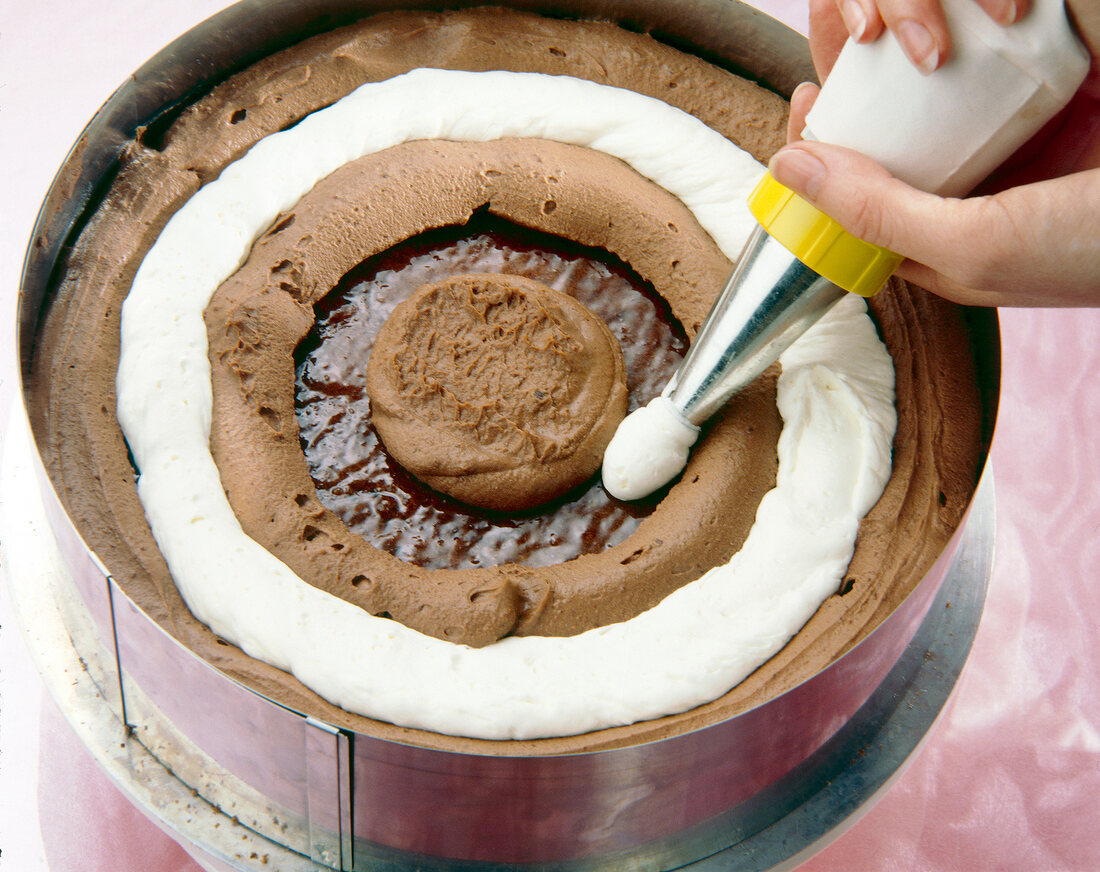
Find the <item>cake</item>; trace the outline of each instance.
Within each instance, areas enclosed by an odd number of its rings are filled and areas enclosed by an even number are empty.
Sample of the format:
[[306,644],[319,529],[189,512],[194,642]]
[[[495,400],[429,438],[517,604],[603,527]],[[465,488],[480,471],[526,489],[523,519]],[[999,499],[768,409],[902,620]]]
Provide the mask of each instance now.
[[[59,493],[84,536],[131,598],[174,637],[232,677],[285,705],[359,732],[426,746],[515,755],[591,750],[650,740],[728,718],[797,684],[863,639],[921,579],[957,527],[974,486],[979,447],[979,407],[964,325],[953,307],[896,282],[871,305],[896,375],[897,428],[888,478],[859,528],[854,554],[822,603],[744,679],[620,721],[584,721],[587,703],[558,726],[496,730],[496,706],[481,706],[481,725],[429,723],[397,714],[384,718],[358,713],[343,691],[318,695],[307,666],[293,677],[263,635],[267,602],[244,582],[235,597],[261,618],[258,632],[236,630],[221,608],[181,597],[180,554],[153,538],[129,453],[145,478],[157,464],[188,471],[129,428],[136,418],[157,415],[116,396],[115,378],[129,353],[123,303],[174,216],[216,180],[231,178],[253,145],[296,130],[364,83],[378,83],[415,116],[422,106],[409,93],[477,94],[481,106],[496,105],[495,90],[511,74],[567,77],[586,107],[591,88],[617,88],[667,105],[750,154],[746,177],[782,143],[786,110],[779,96],[637,33],[601,23],[559,21],[495,9],[453,13],[386,13],[308,40],[238,73],[174,117],[141,131],[70,255],[36,350],[31,400],[37,438]],[[541,566],[510,560],[491,566],[432,569],[373,547],[322,501],[299,438],[302,416],[294,410],[295,351],[313,323],[308,311],[356,267],[436,228],[466,226],[484,207],[508,224],[553,235],[623,263],[670,306],[667,322],[693,336],[734,256],[683,202],[618,157],[591,147],[527,134],[466,141],[422,135],[366,154],[332,158],[333,168],[291,203],[278,204],[239,269],[235,259],[205,309],[204,335],[187,340],[208,358],[213,397],[209,442],[234,517],[260,549],[305,579],[329,607],[432,640],[432,652],[504,649],[526,640],[570,639],[632,622],[738,552],[774,479],[780,428],[774,371],[736,399],[703,439],[686,473],[621,542],[605,535],[589,552]],[[307,637],[339,659],[339,635],[314,622]],[[672,684],[691,684],[674,671]]]

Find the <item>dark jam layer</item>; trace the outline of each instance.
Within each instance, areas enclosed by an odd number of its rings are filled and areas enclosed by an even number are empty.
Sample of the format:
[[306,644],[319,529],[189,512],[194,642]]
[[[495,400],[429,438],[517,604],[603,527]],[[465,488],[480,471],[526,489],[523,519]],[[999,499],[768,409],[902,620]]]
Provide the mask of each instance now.
[[625,539],[657,504],[661,493],[642,503],[623,504],[605,493],[598,476],[556,501],[522,515],[504,515],[465,506],[426,487],[394,462],[376,436],[364,387],[367,362],[376,333],[394,307],[422,285],[461,273],[490,272],[522,275],[573,295],[604,320],[621,343],[625,359],[631,411],[658,394],[686,352],[687,338],[653,288],[611,255],[480,215],[468,225],[428,232],[367,260],[349,272],[315,308],[315,327],[297,348],[296,407],[302,445],[320,501],[367,542],[410,563],[432,569],[480,567],[510,563],[542,567],[600,551]]

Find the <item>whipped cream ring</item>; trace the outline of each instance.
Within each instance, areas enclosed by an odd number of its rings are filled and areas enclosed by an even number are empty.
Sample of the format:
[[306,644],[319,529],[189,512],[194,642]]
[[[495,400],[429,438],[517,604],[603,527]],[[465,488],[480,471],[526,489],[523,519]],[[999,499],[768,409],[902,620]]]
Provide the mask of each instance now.
[[786,354],[778,404],[784,419],[778,485],[761,503],[757,524],[738,556],[636,618],[571,637],[511,637],[481,650],[452,645],[378,618],[304,583],[242,532],[226,500],[209,450],[210,388],[203,310],[213,290],[243,262],[254,239],[329,171],[370,150],[417,138],[485,139],[531,135],[583,145],[616,155],[684,201],[732,260],[751,226],[743,200],[761,168],[741,150],[691,116],[639,94],[570,78],[518,73],[473,73],[420,70],[358,90],[285,132],[267,137],[193,197],[169,222],[139,270],[124,308],[118,381],[119,417],[140,472],[138,488],[150,524],[182,595],[197,618],[251,655],[292,673],[319,694],[352,712],[447,734],[496,739],[570,735],[685,710],[721,695],[779,650],[838,586],[852,552],[860,518],[873,505],[889,476],[894,425],[892,364],[861,304],[850,300]]

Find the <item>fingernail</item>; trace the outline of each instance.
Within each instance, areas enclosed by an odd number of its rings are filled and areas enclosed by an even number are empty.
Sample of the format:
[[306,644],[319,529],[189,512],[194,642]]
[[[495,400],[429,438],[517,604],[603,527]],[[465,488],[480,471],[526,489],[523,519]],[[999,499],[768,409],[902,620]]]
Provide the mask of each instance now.
[[1002,24],[1009,25],[1016,23],[1019,19],[1019,4],[1014,0],[1009,0],[1002,8],[999,19]]
[[776,180],[790,188],[800,192],[813,199],[818,196],[826,177],[826,166],[819,158],[801,148],[785,148],[777,152],[770,163],[769,169]]
[[934,71],[939,63],[939,48],[932,34],[923,24],[911,19],[907,19],[900,22],[896,28],[897,37],[902,48],[910,60],[918,69],[922,73],[927,75]]
[[841,16],[849,33],[857,42],[862,39],[866,31],[868,24],[867,14],[858,0],[845,0],[841,8]]
[[794,102],[799,99],[799,95],[803,92],[815,90],[819,87],[813,83],[805,81],[798,84],[791,95],[791,102]]

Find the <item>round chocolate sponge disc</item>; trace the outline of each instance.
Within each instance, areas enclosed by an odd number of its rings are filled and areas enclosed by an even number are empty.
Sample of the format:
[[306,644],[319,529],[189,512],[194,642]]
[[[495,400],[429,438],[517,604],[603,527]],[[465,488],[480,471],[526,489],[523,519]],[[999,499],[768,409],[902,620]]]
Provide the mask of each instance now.
[[387,450],[406,469],[428,485],[465,503],[496,510],[519,510],[541,505],[586,480],[599,468],[604,450],[626,410],[627,392],[622,351],[605,323],[574,298],[531,279],[505,274],[465,274],[423,286],[395,309],[379,332],[368,363],[367,384],[373,422]]

